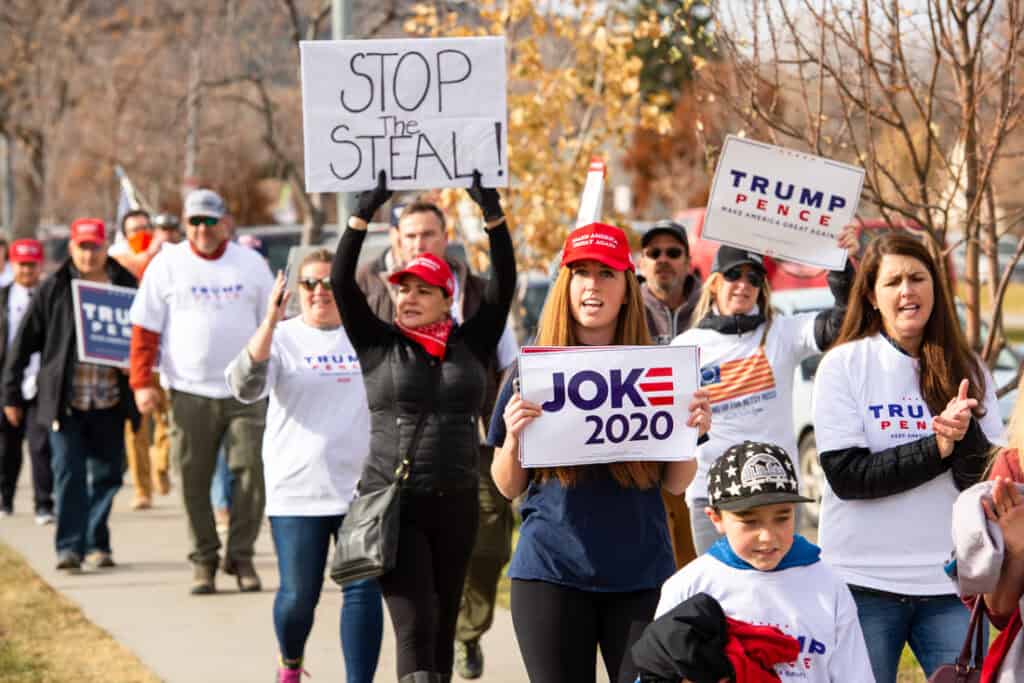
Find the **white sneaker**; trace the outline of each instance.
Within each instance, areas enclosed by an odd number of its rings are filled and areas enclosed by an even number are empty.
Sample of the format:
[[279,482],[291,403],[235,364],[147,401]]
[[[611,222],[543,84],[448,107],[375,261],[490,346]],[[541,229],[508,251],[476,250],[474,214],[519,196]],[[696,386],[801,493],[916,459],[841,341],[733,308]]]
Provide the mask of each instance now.
[[0,508],[0,518],[13,517],[13,510],[6,508]]
[[35,515],[35,523],[40,526],[43,526],[55,523],[55,517],[52,513],[48,512],[40,512]]

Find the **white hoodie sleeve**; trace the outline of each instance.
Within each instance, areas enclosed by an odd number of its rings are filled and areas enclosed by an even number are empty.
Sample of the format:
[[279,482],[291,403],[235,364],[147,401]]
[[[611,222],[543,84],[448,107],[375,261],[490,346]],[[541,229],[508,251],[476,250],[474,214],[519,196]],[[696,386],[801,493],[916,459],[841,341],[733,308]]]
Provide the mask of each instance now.
[[848,588],[841,584],[837,586],[836,605],[836,627],[835,650],[829,660],[829,680],[834,683],[845,683],[849,681],[872,683],[876,681],[872,669],[862,630],[859,621],[855,602]]

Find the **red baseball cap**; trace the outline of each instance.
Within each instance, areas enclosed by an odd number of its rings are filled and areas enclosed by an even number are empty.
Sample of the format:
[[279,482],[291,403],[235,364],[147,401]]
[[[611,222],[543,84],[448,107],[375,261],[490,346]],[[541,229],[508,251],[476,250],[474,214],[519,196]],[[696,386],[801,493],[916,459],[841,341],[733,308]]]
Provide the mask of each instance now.
[[625,233],[618,227],[600,223],[592,223],[574,230],[566,237],[561,264],[565,266],[577,261],[592,259],[600,262],[618,271],[636,271],[632,261],[630,247]]
[[43,245],[38,241],[34,239],[18,239],[11,244],[9,254],[10,260],[15,263],[24,263],[26,262],[39,263],[43,262]]
[[393,284],[398,284],[405,275],[413,275],[431,285],[440,287],[449,297],[453,295],[455,286],[454,279],[451,269],[445,261],[430,253],[424,253],[410,261],[403,269],[391,274],[388,279]]
[[73,243],[78,244],[85,242],[89,242],[101,245],[105,244],[106,240],[105,231],[105,224],[101,219],[93,218],[82,218],[74,221],[71,225],[70,238]]

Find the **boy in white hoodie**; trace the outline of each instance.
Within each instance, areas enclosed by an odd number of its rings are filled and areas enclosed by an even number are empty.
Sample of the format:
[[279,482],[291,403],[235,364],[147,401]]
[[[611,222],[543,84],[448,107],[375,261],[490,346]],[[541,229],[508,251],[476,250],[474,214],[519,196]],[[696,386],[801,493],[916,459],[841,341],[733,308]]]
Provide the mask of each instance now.
[[709,470],[709,506],[705,511],[723,538],[716,542],[709,551],[673,575],[663,586],[656,616],[658,617],[700,591],[718,600],[727,616],[753,624],[774,626],[798,640],[802,648],[796,661],[775,666],[781,680],[814,683],[850,682],[871,683],[875,682],[854,602],[847,586],[819,557],[820,549],[795,533],[795,506],[810,500],[799,495],[796,473],[788,454],[777,445],[745,441],[726,450]]

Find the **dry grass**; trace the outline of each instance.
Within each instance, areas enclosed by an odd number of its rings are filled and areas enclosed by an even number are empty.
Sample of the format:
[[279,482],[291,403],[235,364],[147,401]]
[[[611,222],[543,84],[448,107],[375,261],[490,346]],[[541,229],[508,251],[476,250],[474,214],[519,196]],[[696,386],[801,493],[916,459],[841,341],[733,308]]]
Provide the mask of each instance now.
[[76,606],[40,579],[16,552],[0,542],[0,681],[7,683],[102,683],[108,681],[131,683],[159,683],[158,679],[128,650],[118,643],[107,633],[87,620]]

